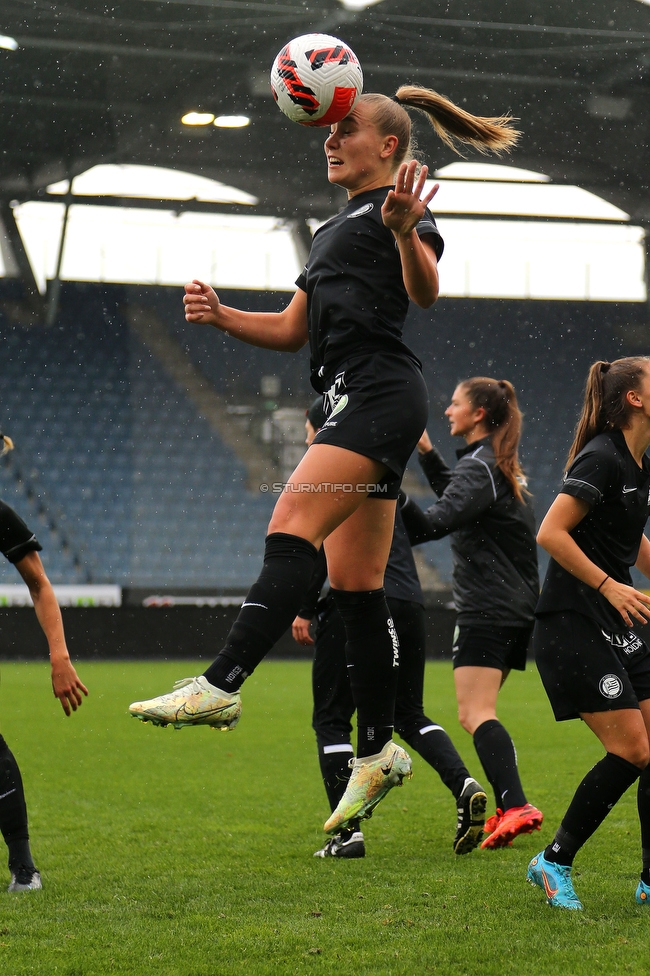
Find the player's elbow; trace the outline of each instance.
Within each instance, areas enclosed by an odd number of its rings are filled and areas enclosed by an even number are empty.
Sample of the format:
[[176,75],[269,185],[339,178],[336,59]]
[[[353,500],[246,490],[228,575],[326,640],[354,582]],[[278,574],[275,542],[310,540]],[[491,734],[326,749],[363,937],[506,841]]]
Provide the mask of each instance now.
[[437,282],[421,290],[416,294],[412,296],[412,300],[420,307],[424,309],[428,309],[437,301],[439,294],[439,288]]

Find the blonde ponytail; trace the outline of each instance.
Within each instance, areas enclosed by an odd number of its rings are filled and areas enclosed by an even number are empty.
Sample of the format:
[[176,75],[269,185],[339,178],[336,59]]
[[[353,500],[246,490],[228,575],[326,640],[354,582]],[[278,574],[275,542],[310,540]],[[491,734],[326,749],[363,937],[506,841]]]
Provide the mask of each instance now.
[[497,154],[510,151],[516,144],[521,134],[511,126],[515,120],[509,115],[502,115],[495,117],[484,117],[476,116],[464,110],[447,98],[432,90],[415,85],[404,85],[397,89],[395,98],[400,104],[415,108],[425,113],[440,139],[449,147],[460,155],[457,142],[468,144],[484,153],[491,151]]
[[14,444],[12,440],[8,435],[0,434],[0,438],[2,438],[3,446],[0,452],[0,456],[2,456],[14,449]]

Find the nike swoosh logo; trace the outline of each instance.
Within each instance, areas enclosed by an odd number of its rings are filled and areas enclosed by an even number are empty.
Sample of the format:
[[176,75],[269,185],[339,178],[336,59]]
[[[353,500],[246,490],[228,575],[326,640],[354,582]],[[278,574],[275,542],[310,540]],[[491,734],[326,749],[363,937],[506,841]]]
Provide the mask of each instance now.
[[622,491],[623,491],[624,494],[636,491],[638,489],[635,487],[631,488],[623,487]]
[[553,898],[558,892],[559,888],[552,888],[549,882],[545,871],[542,868],[542,877],[545,891],[548,898]]
[[241,608],[246,607],[259,607],[265,609],[270,609],[268,607],[260,603],[246,602],[244,602],[241,606]]
[[14,788],[0,795],[0,800],[16,792],[16,788]]

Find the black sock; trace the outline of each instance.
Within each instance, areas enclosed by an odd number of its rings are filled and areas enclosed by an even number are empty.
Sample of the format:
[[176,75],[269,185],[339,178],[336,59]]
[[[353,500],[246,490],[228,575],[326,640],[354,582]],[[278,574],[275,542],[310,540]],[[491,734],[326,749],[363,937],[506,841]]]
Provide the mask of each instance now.
[[284,533],[273,533],[266,537],[264,564],[260,576],[249,592],[231,629],[223,649],[203,675],[211,684],[227,692],[237,691],[245,679],[256,667],[291,624],[300,606],[302,598],[310,582],[317,551],[311,543],[300,537]]
[[497,719],[483,722],[475,731],[473,736],[474,746],[487,777],[494,791],[497,808],[505,811],[511,808],[525,805],[527,801],[519,777],[516,752],[514,744],[507,731]]
[[609,812],[627,790],[639,777],[641,772],[638,767],[616,755],[607,753],[586,775],[578,787],[553,841],[546,849],[545,856],[549,861],[570,866],[577,852],[601,824]]
[[650,885],[650,766],[647,766],[641,773],[638,784],[637,795],[637,806],[640,824],[642,855],[642,864],[643,868],[641,878],[646,884]]
[[471,776],[449,736],[443,728],[425,717],[425,723],[415,730],[403,730],[398,728],[399,734],[411,747],[421,755],[424,760],[436,770],[445,786],[450,790],[456,799],[460,796],[466,780]]
[[21,865],[33,869],[34,865],[29,845],[28,821],[21,775],[15,758],[0,734],[0,829],[9,851],[9,870],[17,870]]
[[351,689],[357,712],[358,747],[357,757],[362,758],[379,753],[392,736],[399,661],[399,642],[385,597],[384,588],[372,591],[353,592],[332,590],[336,606],[346,626],[346,657]]
[[351,771],[348,763],[354,754],[351,744],[344,742],[337,744],[325,744],[317,740],[320,769],[332,813],[337,806],[345,791]]

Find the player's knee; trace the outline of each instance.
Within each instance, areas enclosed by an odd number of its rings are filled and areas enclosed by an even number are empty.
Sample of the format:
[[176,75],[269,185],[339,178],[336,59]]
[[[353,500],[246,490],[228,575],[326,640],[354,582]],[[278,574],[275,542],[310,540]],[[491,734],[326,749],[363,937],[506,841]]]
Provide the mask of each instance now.
[[464,730],[472,735],[476,727],[475,717],[472,711],[462,706],[459,706],[458,711],[458,719],[461,726]]
[[646,768],[650,763],[650,746],[647,742],[636,742],[630,743],[623,749],[617,750],[617,754],[623,758],[628,762],[642,770]]

